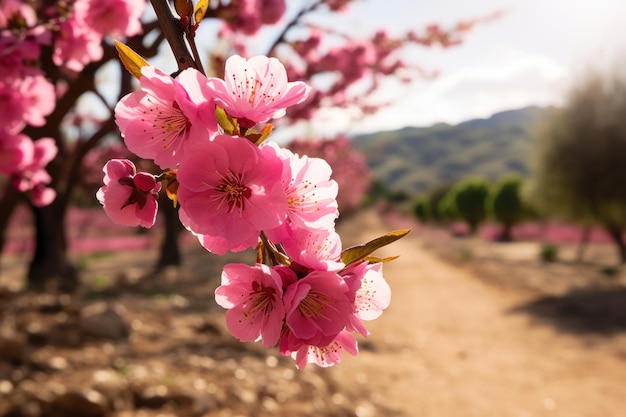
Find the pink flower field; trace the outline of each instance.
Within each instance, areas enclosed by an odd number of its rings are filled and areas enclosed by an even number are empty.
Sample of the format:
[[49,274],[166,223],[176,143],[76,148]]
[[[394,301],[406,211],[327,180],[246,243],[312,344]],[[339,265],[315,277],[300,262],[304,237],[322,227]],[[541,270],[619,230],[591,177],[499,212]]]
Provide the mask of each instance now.
[[[148,230],[141,228],[131,228],[114,224],[111,221],[100,207],[92,208],[81,208],[73,207],[68,210],[67,225],[70,254],[81,254],[108,251],[121,251],[135,250],[139,251],[149,249],[158,248],[161,242],[160,228]],[[7,240],[3,250],[3,254],[16,254],[32,252],[34,249],[32,217],[26,207],[20,207],[15,213],[10,223],[7,233]],[[198,241],[192,235],[182,235],[180,243],[185,246],[194,244]]]

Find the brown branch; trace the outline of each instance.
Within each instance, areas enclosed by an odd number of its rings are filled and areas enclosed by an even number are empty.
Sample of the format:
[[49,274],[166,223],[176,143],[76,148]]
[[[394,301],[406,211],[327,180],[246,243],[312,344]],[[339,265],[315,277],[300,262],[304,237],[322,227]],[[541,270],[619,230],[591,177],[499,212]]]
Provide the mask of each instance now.
[[272,44],[268,51],[266,55],[271,56],[279,45],[285,41],[285,37],[292,28],[296,26],[305,15],[313,11],[323,4],[323,0],[319,0],[307,7],[303,7],[293,19],[286,25],[278,36]]
[[198,68],[189,50],[185,41],[185,33],[183,28],[179,21],[173,14],[167,0],[151,0],[152,5],[155,12],[163,33],[169,44],[178,65],[179,71],[192,67],[192,68]]

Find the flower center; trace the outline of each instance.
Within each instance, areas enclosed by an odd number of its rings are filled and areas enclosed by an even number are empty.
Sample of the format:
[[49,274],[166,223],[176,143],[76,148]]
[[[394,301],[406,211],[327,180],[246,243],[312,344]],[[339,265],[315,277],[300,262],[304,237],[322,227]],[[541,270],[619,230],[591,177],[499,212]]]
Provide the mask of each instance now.
[[250,304],[249,309],[243,312],[244,319],[248,319],[251,315],[253,319],[259,311],[264,315],[268,315],[273,310],[276,290],[270,287],[262,287],[261,284],[256,281],[252,283],[252,290],[249,294],[249,298],[248,299]]
[[163,103],[159,101],[155,102],[149,95],[147,99],[151,105],[148,111],[144,111],[145,116],[151,118],[153,128],[157,133],[152,135],[152,139],[161,139],[163,149],[167,149],[176,143],[182,138],[183,139],[187,137],[191,128],[191,122],[182,111],[178,103],[174,102],[170,105]]
[[126,202],[122,205],[121,209],[131,205],[137,205],[141,209],[143,209],[147,202],[147,193],[139,189],[135,184],[133,178],[129,177],[123,177],[118,180],[119,184],[133,188],[132,191]]
[[327,303],[329,303],[331,299],[327,296],[316,291],[310,291],[305,298],[301,300],[298,306],[298,310],[301,315],[308,318],[313,317],[317,318],[323,316]]
[[223,181],[219,184],[215,188],[222,200],[227,202],[228,208],[228,212],[230,212],[236,207],[241,213],[245,208],[245,203],[252,193],[249,187],[246,186],[243,182],[242,174],[237,175],[230,170],[227,175],[223,177]]

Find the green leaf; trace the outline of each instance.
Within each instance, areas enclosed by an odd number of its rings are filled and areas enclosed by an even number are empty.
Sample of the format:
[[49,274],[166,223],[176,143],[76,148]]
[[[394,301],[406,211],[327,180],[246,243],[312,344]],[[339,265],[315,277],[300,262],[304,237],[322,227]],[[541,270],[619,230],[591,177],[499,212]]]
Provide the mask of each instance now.
[[208,9],[209,4],[209,0],[199,0],[195,7],[194,12],[194,19],[196,24],[199,24],[204,17]]
[[402,229],[387,233],[384,235],[364,244],[356,245],[346,249],[342,252],[341,261],[347,266],[360,261],[367,259],[368,256],[376,250],[398,240],[406,235],[410,232],[410,229]]
[[219,126],[223,128],[224,131],[230,135],[234,136],[238,136],[240,134],[239,127],[237,119],[230,116],[226,112],[222,107],[216,106],[216,116]]
[[140,79],[142,75],[141,72],[141,68],[145,66],[149,65],[147,61],[128,46],[116,40],[115,39],[114,43],[119,55],[121,61],[124,66],[135,78]]

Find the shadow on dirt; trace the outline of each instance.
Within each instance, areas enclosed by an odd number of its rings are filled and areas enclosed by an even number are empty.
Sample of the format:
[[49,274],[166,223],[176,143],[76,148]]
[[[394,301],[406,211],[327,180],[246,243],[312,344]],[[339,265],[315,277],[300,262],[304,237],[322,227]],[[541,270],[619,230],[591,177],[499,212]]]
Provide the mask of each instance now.
[[521,305],[509,311],[512,313],[526,313],[535,317],[539,322],[551,324],[561,331],[571,333],[588,333],[608,336],[626,331],[626,288],[594,289],[576,290],[560,297],[550,296],[537,299],[529,303]]

